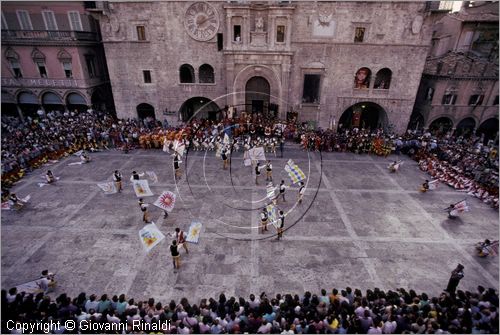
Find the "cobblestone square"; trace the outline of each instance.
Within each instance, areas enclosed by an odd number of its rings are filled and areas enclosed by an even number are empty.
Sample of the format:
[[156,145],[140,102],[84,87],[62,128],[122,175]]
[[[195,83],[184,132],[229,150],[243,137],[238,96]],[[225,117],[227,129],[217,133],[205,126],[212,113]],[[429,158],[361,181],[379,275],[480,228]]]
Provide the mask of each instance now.
[[[37,278],[42,270],[49,269],[57,274],[58,286],[53,294],[67,293],[75,297],[81,292],[100,294],[122,294],[139,299],[153,297],[165,302],[185,296],[196,301],[201,298],[216,297],[221,293],[246,297],[251,293],[299,293],[345,287],[395,289],[401,287],[435,295],[445,289],[450,273],[459,262],[465,265],[465,277],[458,288],[473,290],[479,285],[498,288],[498,260],[494,258],[481,259],[475,256],[473,244],[486,238],[498,239],[498,212],[474,198],[442,185],[435,191],[422,194],[416,190],[427,176],[419,170],[416,163],[403,156],[404,164],[398,174],[390,174],[386,167],[395,157],[382,158],[377,156],[334,153],[305,152],[288,143],[284,158],[267,155],[273,161],[275,185],[283,178],[289,186],[290,181],[283,167],[291,157],[309,177],[303,204],[297,204],[297,187],[286,190],[286,202],[278,200],[278,206],[288,212],[285,224],[287,229],[281,242],[272,241],[276,230],[272,226],[265,235],[258,234],[259,212],[266,194],[264,173],[256,186],[250,167],[243,167],[242,152],[234,154],[231,169],[223,170],[221,160],[216,158],[214,152],[190,152],[182,165],[184,173],[178,185],[174,183],[171,156],[159,151],[136,150],[127,155],[117,151],[94,153],[90,164],[67,166],[78,159],[72,156],[33,172],[18,183],[12,190],[20,196],[32,195],[30,203],[19,212],[2,210],[2,287],[8,288]],[[153,220],[164,234],[172,232],[176,226],[187,232],[192,221],[200,221],[203,225],[199,244],[190,244],[188,256],[181,248],[181,269],[174,273],[168,247],[171,240],[169,236],[148,254],[142,248],[137,232],[143,226],[137,198],[128,179],[133,171],[155,171],[160,181],[149,184],[155,196],[144,198],[151,204],[164,189],[176,192],[178,196],[175,208],[166,221],[160,208],[149,206]],[[116,168],[124,175],[124,192],[106,196],[97,186],[97,182],[108,181]],[[444,207],[466,197],[471,210],[453,221],[448,219]],[[61,178],[55,185],[37,186],[48,168]]]

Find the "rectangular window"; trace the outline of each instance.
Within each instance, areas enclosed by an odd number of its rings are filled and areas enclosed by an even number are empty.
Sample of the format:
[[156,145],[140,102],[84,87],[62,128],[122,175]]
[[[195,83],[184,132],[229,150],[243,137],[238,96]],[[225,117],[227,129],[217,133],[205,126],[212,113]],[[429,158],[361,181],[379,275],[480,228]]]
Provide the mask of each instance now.
[[46,30],[50,31],[54,31],[58,30],[57,24],[55,19],[54,12],[52,11],[42,11],[42,14]]
[[85,58],[86,63],[89,76],[89,78],[92,78],[96,76],[95,65],[94,60],[94,56],[88,55],[86,55]]
[[19,62],[16,60],[15,59],[11,59],[10,62],[13,73],[15,78],[21,78],[23,77],[22,74]]
[[144,83],[150,83],[152,82],[151,77],[151,71],[149,70],[144,70],[143,73]]
[[457,95],[453,94],[446,94],[443,96],[442,103],[442,104],[447,105],[454,105],[457,97]]
[[241,26],[239,25],[234,25],[233,28],[233,40],[236,42],[241,42]]
[[496,95],[494,100],[493,105],[498,105],[499,103],[499,95]]
[[146,39],[145,26],[136,26],[137,32],[137,39],[140,41],[145,41]]
[[484,95],[471,95],[469,101],[468,105],[481,105],[483,101],[484,97]]
[[70,62],[63,62],[63,68],[65,73],[65,77],[68,78],[72,78],[72,63]]
[[70,24],[72,30],[77,31],[83,31],[82,25],[80,17],[80,13],[77,11],[69,11],[68,14],[68,16]]
[[8,28],[6,20],[4,16],[3,11],[1,13],[2,26],[1,27],[2,30],[8,30]]
[[24,10],[17,10],[16,12],[19,23],[21,30],[33,30],[32,24],[30,18],[28,11]]
[[276,41],[279,42],[285,42],[285,26],[283,25],[279,25],[277,26],[277,30]]
[[306,74],[304,77],[303,95],[302,100],[303,103],[310,103],[319,104],[320,80],[321,76],[316,74]]
[[47,74],[46,69],[44,62],[40,61],[36,61],[36,64],[41,77],[43,78],[47,78]]
[[359,42],[363,42],[364,39],[365,29],[364,27],[356,27],[355,32],[354,42],[361,43]]

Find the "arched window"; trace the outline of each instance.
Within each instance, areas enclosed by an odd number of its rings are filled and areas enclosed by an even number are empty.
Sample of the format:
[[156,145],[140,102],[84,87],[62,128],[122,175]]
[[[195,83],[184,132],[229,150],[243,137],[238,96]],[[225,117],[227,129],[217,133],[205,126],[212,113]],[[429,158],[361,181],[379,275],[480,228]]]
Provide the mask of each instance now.
[[374,86],[375,89],[389,89],[392,76],[392,72],[391,70],[387,68],[382,68],[384,69],[379,70],[376,75]]
[[215,82],[214,77],[214,72],[213,67],[207,64],[204,64],[200,66],[199,71],[199,82],[202,83],[213,83]]
[[369,68],[363,67],[359,69],[358,69],[355,75],[354,82],[354,87],[358,89],[365,89],[369,88],[369,86],[371,78],[371,71]]
[[191,65],[187,64],[183,64],[180,68],[179,74],[180,76],[180,83],[194,83],[195,81],[194,69]]

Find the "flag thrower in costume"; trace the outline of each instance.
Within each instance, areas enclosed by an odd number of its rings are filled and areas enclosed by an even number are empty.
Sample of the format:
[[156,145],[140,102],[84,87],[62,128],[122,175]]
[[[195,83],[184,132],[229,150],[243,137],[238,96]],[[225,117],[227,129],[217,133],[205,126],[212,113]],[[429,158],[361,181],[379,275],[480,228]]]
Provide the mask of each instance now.
[[289,159],[285,167],[285,170],[289,175],[293,184],[297,183],[306,179],[306,177],[302,170],[292,161],[294,160]]
[[456,217],[460,215],[461,213],[469,211],[469,209],[467,205],[465,198],[464,200],[458,202],[449,206],[449,207],[445,209],[448,213],[450,217]]

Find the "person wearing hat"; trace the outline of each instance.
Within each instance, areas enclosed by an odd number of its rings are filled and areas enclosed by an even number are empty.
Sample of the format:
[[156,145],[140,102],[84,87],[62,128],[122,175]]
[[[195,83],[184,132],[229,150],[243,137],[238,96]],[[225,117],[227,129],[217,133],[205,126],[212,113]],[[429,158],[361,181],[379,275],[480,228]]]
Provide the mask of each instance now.
[[221,157],[223,161],[223,169],[226,170],[228,166],[228,160],[227,149],[224,147],[221,152]]
[[277,240],[279,240],[283,238],[284,224],[285,216],[283,210],[280,210],[279,213],[278,223],[277,234]]
[[454,296],[455,294],[456,289],[460,281],[464,276],[464,275],[463,271],[464,267],[463,265],[459,263],[455,269],[451,272],[451,276],[448,283],[447,288],[445,289],[449,294]]
[[266,164],[266,181],[271,181],[272,183],[272,165],[270,160],[268,160]]

